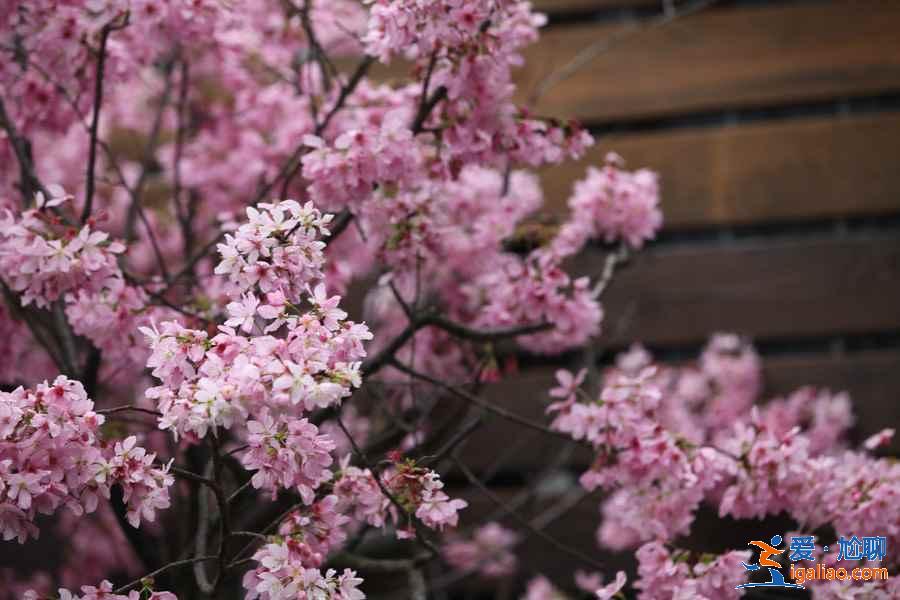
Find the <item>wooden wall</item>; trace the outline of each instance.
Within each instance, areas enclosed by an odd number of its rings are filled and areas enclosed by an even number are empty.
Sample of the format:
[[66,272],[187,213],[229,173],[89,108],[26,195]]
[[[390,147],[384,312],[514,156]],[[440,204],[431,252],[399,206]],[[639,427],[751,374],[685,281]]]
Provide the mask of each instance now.
[[[547,91],[537,104],[537,114],[577,118],[597,134],[599,142],[584,161],[546,170],[542,175],[551,209],[562,214],[573,181],[611,149],[624,156],[630,168],[647,167],[660,171],[666,222],[663,234],[616,278],[606,297],[607,328],[599,343],[606,356],[638,339],[671,361],[694,357],[711,332],[733,331],[753,337],[763,357],[768,395],[783,394],[807,383],[850,392],[858,415],[857,438],[900,423],[900,2],[883,0],[757,1],[719,2],[665,23],[659,0],[538,0],[535,4],[550,14],[550,25],[517,78],[525,102],[544,78],[578,56],[587,57],[579,70]],[[464,455],[496,484],[507,483],[510,496],[528,487],[565,443],[494,420],[475,433]],[[537,365],[490,391],[492,400],[528,418],[540,420],[555,365]],[[580,564],[532,535],[523,556],[526,573],[568,574]],[[599,520],[597,496],[580,503],[577,520],[552,531],[597,557],[592,534]],[[574,451],[560,462],[576,475],[591,457]],[[600,251],[578,260],[578,271],[600,273]],[[676,11],[692,11],[698,3],[674,2]],[[541,502],[523,508],[524,514],[539,514]],[[486,502],[474,491],[475,505]],[[614,566],[625,559],[606,557]]]

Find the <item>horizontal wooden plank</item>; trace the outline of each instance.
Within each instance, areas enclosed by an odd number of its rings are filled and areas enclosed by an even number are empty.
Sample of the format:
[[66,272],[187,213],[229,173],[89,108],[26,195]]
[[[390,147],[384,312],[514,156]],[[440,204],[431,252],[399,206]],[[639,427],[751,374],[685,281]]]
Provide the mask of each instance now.
[[647,167],[660,173],[665,230],[825,218],[848,217],[900,212],[900,172],[895,161],[900,152],[900,114],[872,115],[803,119],[664,133],[604,136],[583,160],[546,169],[542,174],[547,209],[556,214],[565,214],[574,181],[584,177],[586,166],[602,164],[604,155],[612,149],[624,157],[629,168]]
[[663,4],[662,0],[533,0],[532,5],[534,9],[540,12],[551,14],[580,13],[588,13],[592,11],[639,7],[643,8],[656,6],[662,8]]
[[544,33],[539,43],[526,50],[526,66],[519,72],[520,98],[526,102],[538,83],[587,48],[597,48],[613,36],[619,36],[617,43],[588,60],[570,77],[550,88],[535,106],[537,113],[594,122],[652,118],[727,108],[785,104],[900,90],[900,3],[887,0],[842,0],[829,3],[808,3],[774,6],[712,9],[654,28],[646,28],[636,33],[623,33],[624,24],[586,24],[553,28]]
[[[850,394],[856,423],[851,439],[858,443],[886,427],[900,427],[900,350],[889,349],[847,353],[843,355],[808,354],[763,357],[764,400],[786,395],[806,385],[833,391],[846,391]],[[565,452],[566,442],[498,418],[493,417],[473,434],[462,451],[463,460],[479,473],[498,472],[506,474],[519,473],[527,478],[554,462],[564,467],[585,468],[592,459],[590,452],[582,449]],[[534,368],[489,387],[483,396],[491,402],[536,422],[549,423],[545,410],[550,401],[547,392],[554,384],[554,368]],[[894,440],[887,451],[900,456],[900,438]]]
[[[800,241],[748,241],[724,246],[704,244],[673,248],[647,249],[636,256],[629,267],[617,273],[604,300],[605,320],[601,343],[609,347],[640,341],[653,345],[678,345],[701,343],[712,331],[736,331],[765,341],[806,336],[873,333],[900,328],[900,236],[880,236],[871,238],[815,239]],[[600,274],[603,259],[599,251],[587,251],[574,261],[574,272]]]

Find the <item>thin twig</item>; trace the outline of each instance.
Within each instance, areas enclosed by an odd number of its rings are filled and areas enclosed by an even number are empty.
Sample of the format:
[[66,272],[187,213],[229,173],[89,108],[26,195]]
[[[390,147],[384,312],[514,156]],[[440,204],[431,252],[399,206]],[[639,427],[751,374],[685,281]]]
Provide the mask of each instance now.
[[[343,85],[335,104],[315,129],[315,135],[322,135],[334,117],[343,107],[347,99],[358,85],[374,62],[374,57],[367,56],[359,64],[347,84]],[[263,200],[280,180],[284,179],[288,182],[293,178],[302,166],[301,157],[310,150],[305,144],[301,143],[282,165],[275,177],[260,188],[251,204],[255,204]]]
[[190,565],[216,559],[216,556],[202,556],[171,562],[133,581],[114,590],[112,594],[122,594],[141,584],[145,580],[161,574],[171,569],[183,566]]
[[395,359],[390,359],[389,364],[402,372],[440,388],[470,403],[483,408],[489,412],[508,420],[552,436],[571,441],[571,437],[564,433],[557,431],[508,411],[503,408],[483,400],[476,396],[428,375],[414,370]]
[[239,487],[233,492],[229,495],[225,503],[230,504],[240,496],[240,494],[250,487],[252,483],[252,478]]
[[[175,59],[173,58],[165,63],[162,68],[165,75],[165,82],[162,96],[152,124],[151,130],[142,153],[141,170],[133,188],[129,188],[123,179],[123,185],[129,191],[131,202],[126,218],[124,238],[128,241],[133,240],[135,227],[135,219],[141,215],[143,190],[149,178],[150,170],[156,149],[158,145],[162,130],[163,118],[170,101],[172,93],[172,80]],[[145,220],[145,225],[149,228]]]
[[159,411],[130,405],[122,405],[115,407],[97,410],[96,413],[104,415],[109,415],[127,411],[143,413],[157,417],[163,416]]
[[[584,553],[562,542],[533,525],[529,520],[515,511],[508,511],[507,514],[515,520],[528,531],[550,544],[560,551],[597,569],[604,569],[603,565]],[[505,502],[476,477],[472,471],[460,460],[454,455],[452,459],[454,463],[460,470],[468,481],[474,485],[483,494],[499,507],[505,506]]]
[[629,258],[629,251],[626,244],[622,243],[616,250],[609,253],[605,259],[603,271],[599,279],[595,284],[591,293],[592,298],[599,299],[608,287],[612,280],[618,266],[626,263]]
[[443,330],[459,338],[475,342],[489,342],[532,334],[547,330],[554,326],[550,323],[541,323],[496,330],[481,330],[470,328],[429,311],[413,317],[403,331],[392,339],[390,343],[375,355],[365,360],[360,369],[364,376],[372,375],[391,361],[395,355],[415,334],[419,330],[428,326],[433,326]]
[[[340,428],[348,439],[355,454],[361,460],[363,464],[372,474],[373,478],[384,496],[402,513],[408,514],[406,510],[396,497],[388,490],[383,482],[377,469],[369,461],[341,420],[340,416],[337,416],[335,420]],[[421,531],[419,520],[414,514],[409,514],[410,521],[413,525],[414,532],[417,540],[434,555],[439,555],[440,551]]]

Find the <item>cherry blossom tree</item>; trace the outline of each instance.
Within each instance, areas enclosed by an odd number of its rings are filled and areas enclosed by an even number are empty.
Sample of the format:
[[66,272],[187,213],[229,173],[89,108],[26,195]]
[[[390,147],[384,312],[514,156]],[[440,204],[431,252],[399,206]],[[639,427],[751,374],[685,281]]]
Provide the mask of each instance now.
[[[638,345],[601,371],[591,348],[604,337],[602,295],[628,257],[654,238],[662,223],[657,175],[611,154],[573,186],[567,219],[552,223],[540,216],[544,199],[535,168],[581,157],[594,138],[565,115],[537,116],[517,102],[512,74],[546,19],[520,0],[263,0],[0,0],[0,165],[0,328],[5,342],[0,369],[0,527],[4,544],[34,544],[39,533],[61,547],[61,561],[34,572],[0,570],[4,599],[364,598],[369,583],[403,597],[427,598],[465,577],[497,582],[518,572],[517,548],[534,535],[579,565],[565,582],[534,575],[523,594],[533,600],[586,594],[603,599],[632,594],[643,600],[739,598],[748,553],[740,547],[718,555],[681,549],[702,505],[739,520],[787,513],[801,534],[885,536],[889,547],[900,545],[900,467],[876,452],[893,434],[888,429],[855,449],[846,439],[853,418],[847,396],[809,387],[760,405],[760,361],[747,341],[731,334],[714,336],[695,365],[661,366]],[[634,556],[635,576],[613,571],[499,497],[460,457],[461,446],[488,417],[569,441],[596,456],[579,481],[582,496],[598,489],[597,545]],[[571,356],[574,369],[557,372],[558,386],[534,394],[547,404],[547,420],[536,422],[491,402],[483,393],[517,353]],[[897,597],[893,580],[849,585],[810,582],[816,599]],[[470,491],[497,503],[502,518],[468,517],[470,494],[444,484],[448,472],[460,474]],[[587,277],[569,273],[570,259],[590,244],[605,249],[607,258]],[[436,408],[450,401],[466,409],[441,422]]]

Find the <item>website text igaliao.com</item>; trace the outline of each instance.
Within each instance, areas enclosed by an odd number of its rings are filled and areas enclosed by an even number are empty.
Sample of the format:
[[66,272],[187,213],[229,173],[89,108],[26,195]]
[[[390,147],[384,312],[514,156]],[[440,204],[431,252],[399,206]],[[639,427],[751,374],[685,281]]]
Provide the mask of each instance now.
[[889,578],[888,568],[879,567],[857,567],[848,569],[843,567],[834,568],[819,564],[814,567],[806,568],[792,564],[790,568],[790,578],[800,585],[807,581],[823,580],[832,581],[864,581],[885,580]]

